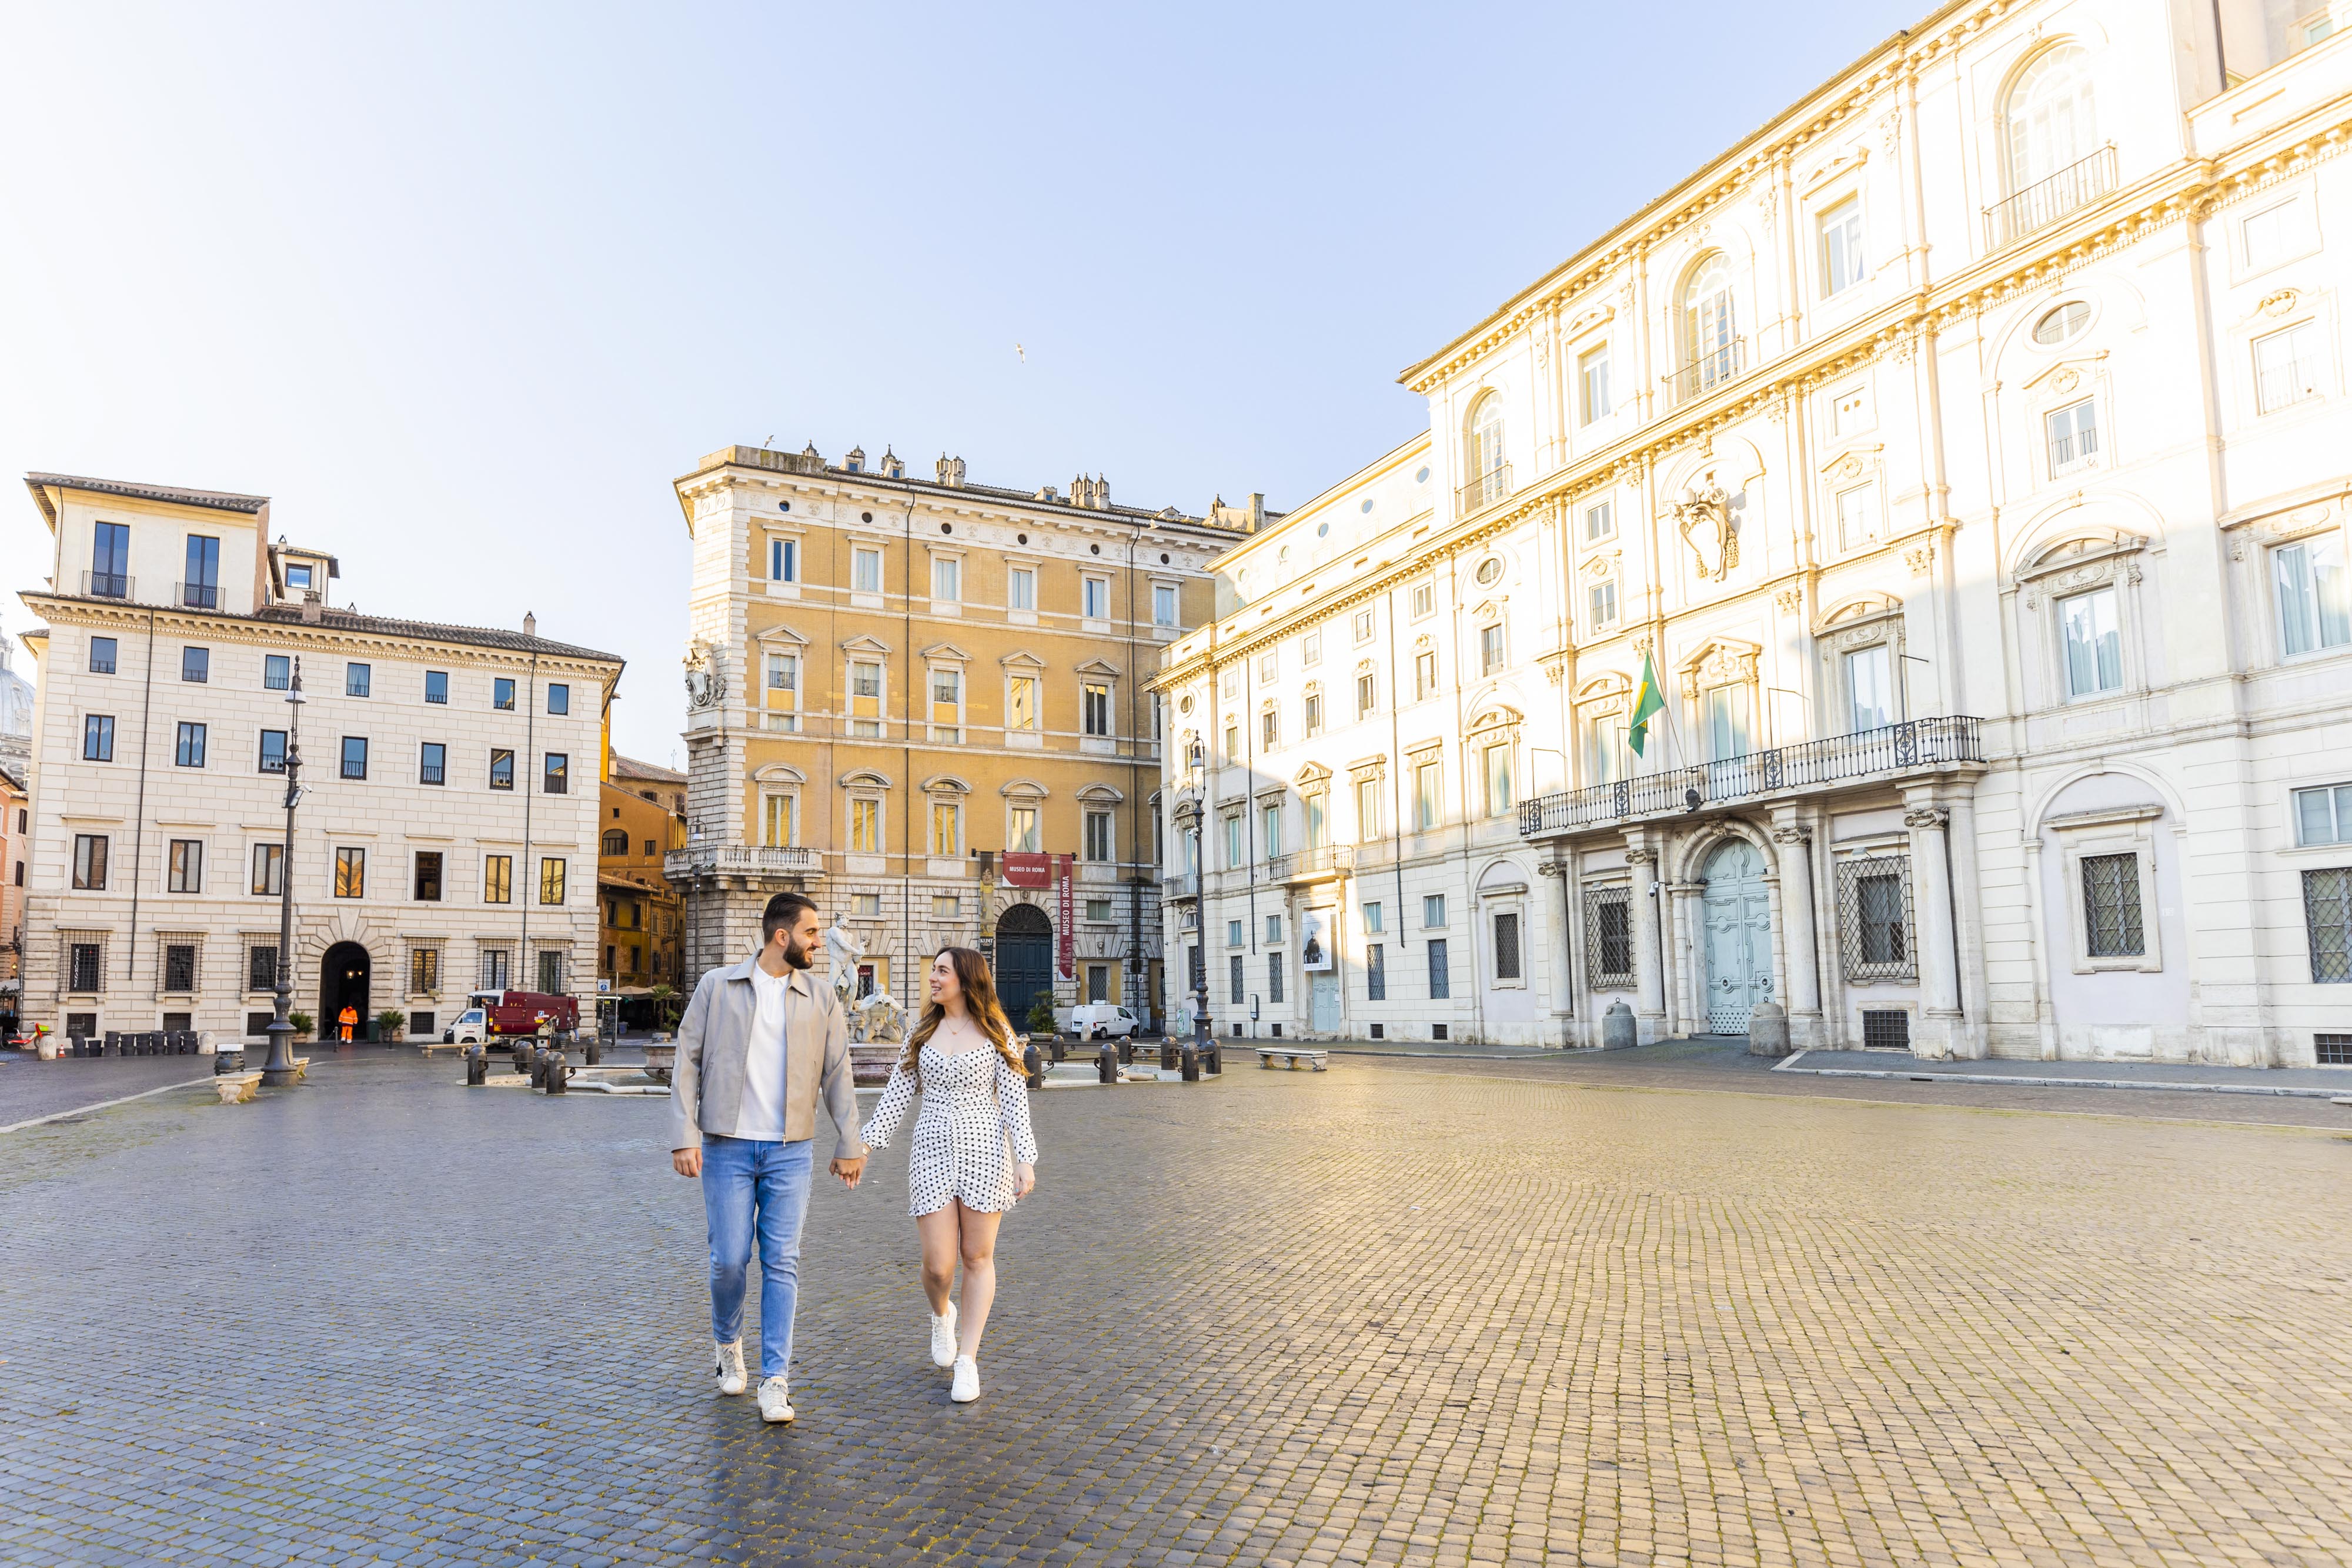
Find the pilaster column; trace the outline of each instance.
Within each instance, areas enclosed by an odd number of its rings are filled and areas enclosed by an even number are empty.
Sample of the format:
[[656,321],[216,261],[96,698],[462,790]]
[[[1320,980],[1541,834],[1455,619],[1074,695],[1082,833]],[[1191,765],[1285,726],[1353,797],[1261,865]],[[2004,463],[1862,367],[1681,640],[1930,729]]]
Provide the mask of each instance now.
[[1629,914],[1635,946],[1637,1039],[1643,1044],[1664,1036],[1666,1023],[1662,947],[1659,926],[1662,911],[1659,899],[1653,895],[1659,859],[1658,850],[1646,844],[1629,848],[1626,858],[1631,868]]
[[1559,897],[1552,902],[1557,914],[1558,936],[1549,946],[1547,963],[1549,1013],[1559,1023],[1559,1034],[1562,1046],[1573,1046],[1574,978],[1573,903],[1569,888],[1568,865],[1561,860],[1546,860],[1538,863],[1539,874],[1553,881],[1559,888]]
[[1989,1056],[1990,1006],[1983,912],[1979,873],[1973,800],[1964,793],[1949,801],[1948,841],[1953,885],[1957,980],[1963,1021],[1955,1038],[1954,1055],[1972,1059]]
[[1696,895],[1704,889],[1702,883],[1676,883],[1668,884],[1666,891],[1672,910],[1670,972],[1675,1032],[1679,1037],[1703,1032],[1708,1024],[1706,988],[1698,945],[1704,941],[1703,915],[1695,907]]
[[1780,886],[1780,911],[1786,987],[1783,1001],[1788,1009],[1791,1050],[1814,1049],[1824,1043],[1825,1030],[1822,1001],[1810,832],[1792,811],[1777,813],[1772,832]]
[[1915,916],[1918,941],[1921,1016],[1912,1046],[1916,1055],[1940,1060],[1951,1056],[1961,1028],[1948,835],[1948,810],[1935,803],[1932,792],[1906,796],[1905,823],[1908,831],[1915,887]]

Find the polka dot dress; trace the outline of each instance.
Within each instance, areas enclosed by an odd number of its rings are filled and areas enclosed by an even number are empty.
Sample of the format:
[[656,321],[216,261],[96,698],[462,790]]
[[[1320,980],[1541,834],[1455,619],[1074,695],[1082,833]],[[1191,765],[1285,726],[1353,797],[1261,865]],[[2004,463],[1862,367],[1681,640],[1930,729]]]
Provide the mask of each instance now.
[[968,1049],[950,1053],[926,1043],[919,1057],[920,1074],[897,1065],[862,1138],[873,1149],[886,1148],[920,1088],[923,1099],[910,1140],[909,1175],[910,1215],[919,1217],[939,1211],[955,1197],[975,1212],[1005,1212],[1014,1206],[1013,1162],[1035,1165],[1038,1155],[1028,1115],[1025,1083],[992,1048]]

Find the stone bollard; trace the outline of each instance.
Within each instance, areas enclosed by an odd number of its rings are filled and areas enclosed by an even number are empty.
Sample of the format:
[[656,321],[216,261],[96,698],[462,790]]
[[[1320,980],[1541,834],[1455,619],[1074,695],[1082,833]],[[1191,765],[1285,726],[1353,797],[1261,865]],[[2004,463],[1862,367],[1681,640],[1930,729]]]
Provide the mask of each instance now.
[[1180,1054],[1180,1067],[1181,1082],[1197,1082],[1201,1081],[1201,1051],[1188,1041],[1181,1049]]
[[566,1094],[569,1071],[564,1051],[559,1050],[548,1051],[544,1073],[545,1092],[551,1095]]
[[1785,1009],[1777,1003],[1768,999],[1756,1005],[1751,1010],[1748,1027],[1748,1053],[1760,1056],[1780,1057],[1789,1055],[1790,1048],[1790,1026]]
[[1052,1062],[1056,1065],[1064,1064],[1066,1059],[1066,1051],[1065,1043],[1058,1033],[1049,1038]]
[[1202,1071],[1204,1075],[1222,1075],[1222,1048],[1213,1036],[1202,1054]]
[[592,1033],[587,1037],[584,1048],[584,1064],[593,1068],[601,1065],[603,1040],[601,1033]]
[[1159,1066],[1164,1071],[1176,1071],[1180,1065],[1180,1056],[1178,1045],[1173,1037],[1162,1035],[1160,1044]]
[[1621,998],[1613,1003],[1605,1010],[1602,1019],[1602,1046],[1605,1051],[1630,1048],[1638,1044],[1637,1023],[1632,1009]]
[[528,1049],[527,1068],[531,1088],[543,1090],[546,1083],[546,1074],[549,1053],[533,1044]]
[[486,1086],[488,1065],[486,1050],[479,1042],[467,1047],[465,1051],[467,1073],[466,1083],[468,1087]]
[[1032,1090],[1041,1090],[1045,1084],[1043,1055],[1034,1041],[1024,1039],[1023,1057],[1026,1076],[1026,1087]]
[[1132,1065],[1135,1054],[1135,1042],[1132,1035],[1120,1037],[1118,1042],[1121,1065]]
[[1098,1082],[1105,1084],[1115,1084],[1120,1081],[1120,1069],[1116,1047],[1106,1041],[1097,1051]]

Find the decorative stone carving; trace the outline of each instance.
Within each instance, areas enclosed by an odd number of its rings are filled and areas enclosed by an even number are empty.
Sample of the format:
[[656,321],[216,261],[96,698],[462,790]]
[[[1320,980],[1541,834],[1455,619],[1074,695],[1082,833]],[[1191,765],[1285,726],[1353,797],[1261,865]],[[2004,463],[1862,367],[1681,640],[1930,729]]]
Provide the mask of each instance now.
[[1775,601],[1780,610],[1787,613],[1797,613],[1802,603],[1802,590],[1791,586],[1780,591],[1775,595]]
[[1537,868],[1540,875],[1556,878],[1564,876],[1568,869],[1566,862],[1556,860],[1547,860],[1539,862]]
[[2061,369],[2053,378],[2053,383],[2056,391],[2062,393],[2072,392],[2081,382],[2080,372],[2071,367]]
[[1792,846],[1810,844],[1811,837],[1810,831],[1802,827],[1791,824],[1772,828],[1770,836],[1776,843]]
[[1907,829],[1941,829],[1948,823],[1949,812],[1942,808],[1927,807],[1906,810],[1903,820]]
[[1894,154],[1901,144],[1902,120],[1900,112],[1887,114],[1878,124],[1885,152],[1890,155]]
[[1685,490],[1681,498],[1672,504],[1682,538],[1693,550],[1702,580],[1722,582],[1738,561],[1738,523],[1732,513],[1732,497],[1718,484],[1711,469],[1704,477],[1705,487],[1693,486]]
[[1639,847],[1630,849],[1625,852],[1628,864],[1638,867],[1653,867],[1657,863],[1659,857],[1658,852],[1653,848]]
[[724,700],[728,689],[722,660],[716,646],[706,641],[698,640],[691,646],[685,663],[684,681],[689,698],[690,709],[698,710],[713,707]]
[[1935,549],[1933,545],[1923,545],[1905,551],[1905,563],[1914,576],[1924,576],[1929,571],[1935,559]]
[[2264,316],[2274,318],[2285,315],[2294,308],[2298,301],[2298,292],[2292,288],[2284,288],[2273,292],[2261,299],[2257,308]]
[[1706,686],[1751,683],[1756,679],[1758,658],[1756,650],[1718,643],[1711,645],[1703,658],[1685,667],[1695,672],[1699,681]]
[[834,925],[823,934],[829,961],[828,980],[837,998],[845,1003],[850,998],[857,983],[856,960],[866,953],[866,943],[845,926],[844,916],[837,912]]

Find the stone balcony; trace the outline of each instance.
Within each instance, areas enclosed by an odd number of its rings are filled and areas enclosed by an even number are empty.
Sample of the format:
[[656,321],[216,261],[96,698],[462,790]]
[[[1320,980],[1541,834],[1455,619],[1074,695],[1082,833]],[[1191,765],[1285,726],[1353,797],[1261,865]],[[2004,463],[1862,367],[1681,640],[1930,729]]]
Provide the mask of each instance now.
[[1201,874],[1196,871],[1164,875],[1160,881],[1160,893],[1163,899],[1171,902],[1197,901],[1200,894]]
[[1268,881],[1298,885],[1332,880],[1347,875],[1353,867],[1354,851],[1353,846],[1326,846],[1273,857],[1268,863]]
[[1937,774],[1983,764],[1980,718],[1945,715],[1736,757],[1715,762],[1664,770],[1576,790],[1550,793],[1523,802],[1519,809],[1522,837],[1545,839],[1688,814],[1703,810],[1803,798],[1856,783]]
[[674,881],[712,877],[786,877],[809,879],[824,874],[823,852],[803,846],[704,845],[669,852],[665,857],[664,874]]

